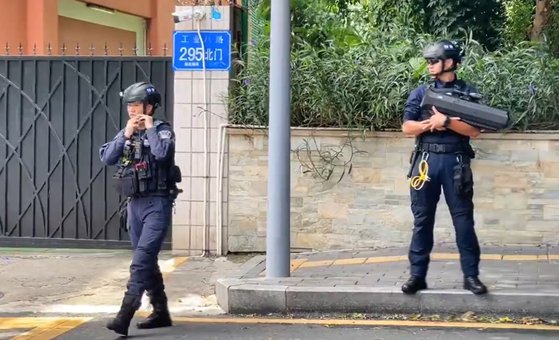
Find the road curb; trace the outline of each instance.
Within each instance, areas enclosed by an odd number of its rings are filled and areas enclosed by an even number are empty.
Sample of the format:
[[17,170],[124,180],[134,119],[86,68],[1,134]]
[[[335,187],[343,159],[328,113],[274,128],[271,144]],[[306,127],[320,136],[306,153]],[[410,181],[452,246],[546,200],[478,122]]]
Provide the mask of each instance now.
[[256,279],[221,279],[216,282],[216,292],[218,303],[227,314],[259,314],[297,312],[348,313],[425,314],[453,314],[469,312],[480,314],[495,314],[517,316],[551,317],[559,315],[559,294],[498,291],[479,296],[463,290],[426,290],[413,295],[405,295],[396,287],[365,287],[340,285],[335,287],[320,286],[304,287],[294,286],[298,279],[292,278],[278,280],[260,278]]

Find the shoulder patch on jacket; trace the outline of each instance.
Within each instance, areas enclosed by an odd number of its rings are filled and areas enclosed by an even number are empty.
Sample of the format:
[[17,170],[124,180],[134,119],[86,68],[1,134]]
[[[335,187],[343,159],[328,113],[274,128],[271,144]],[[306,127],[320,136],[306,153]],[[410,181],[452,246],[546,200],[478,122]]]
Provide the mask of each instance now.
[[168,130],[162,130],[158,132],[158,136],[162,139],[171,139],[172,137],[172,131]]

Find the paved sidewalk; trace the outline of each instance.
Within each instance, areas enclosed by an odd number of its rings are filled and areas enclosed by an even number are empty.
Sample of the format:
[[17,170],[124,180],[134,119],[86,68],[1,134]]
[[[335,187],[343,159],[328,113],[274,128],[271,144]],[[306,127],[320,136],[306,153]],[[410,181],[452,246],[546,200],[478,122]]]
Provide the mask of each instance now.
[[[46,316],[73,315],[115,314],[119,309],[129,275],[129,267],[133,253],[129,250],[77,249],[5,248],[0,248],[0,315],[24,316],[29,314]],[[175,316],[206,315],[223,314],[215,299],[215,283],[218,278],[233,275],[252,255],[231,255],[223,258],[187,256],[163,250],[159,255],[159,263],[164,279],[171,312]],[[148,297],[144,295],[139,313],[149,314],[151,308]]]
[[340,251],[292,254],[290,278],[270,279],[265,278],[265,256],[259,256],[248,261],[239,273],[231,277],[218,280],[216,290],[218,303],[227,313],[238,314],[290,312],[399,313],[448,314],[471,312],[482,314],[500,314],[524,316],[559,316],[559,247],[536,247],[530,248],[508,247],[486,247],[482,249],[482,258],[480,266],[480,279],[488,286],[489,294],[480,297],[462,289],[462,275],[456,248],[438,245],[434,248],[427,280],[429,289],[410,296],[402,293],[400,287],[410,274],[406,248],[368,251]]

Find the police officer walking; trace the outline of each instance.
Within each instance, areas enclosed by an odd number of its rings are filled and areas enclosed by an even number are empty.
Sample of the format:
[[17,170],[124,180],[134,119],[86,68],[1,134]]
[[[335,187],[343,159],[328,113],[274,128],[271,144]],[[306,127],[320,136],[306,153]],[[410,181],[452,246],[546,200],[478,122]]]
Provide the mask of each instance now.
[[409,255],[411,277],[400,287],[405,294],[413,294],[420,290],[427,289],[426,277],[435,235],[433,235],[436,209],[441,193],[441,187],[454,224],[462,271],[464,276],[463,288],[477,294],[487,293],[487,288],[479,279],[480,248],[474,227],[473,182],[470,161],[475,155],[469,143],[471,137],[477,137],[480,133],[479,129],[455,118],[451,118],[433,107],[432,112],[424,112],[419,106],[428,87],[455,89],[462,91],[477,92],[474,87],[457,78],[455,71],[461,60],[460,49],[449,40],[443,40],[427,46],[422,53],[428,64],[428,69],[433,82],[418,87],[411,92],[406,102],[402,130],[407,136],[416,136],[416,145],[412,158],[410,174],[411,209],[414,217],[413,235],[409,249]]
[[127,105],[129,119],[124,129],[119,132],[113,140],[103,145],[99,151],[101,161],[107,165],[117,165],[117,170],[113,177],[116,187],[120,194],[128,198],[127,219],[133,251],[133,257],[130,269],[130,276],[120,310],[115,318],[107,324],[107,328],[123,335],[128,335],[128,329],[134,314],[141,304],[141,298],[145,290],[154,309],[146,320],[137,324],[137,328],[151,328],[172,326],[172,322],[168,308],[163,279],[158,264],[158,254],[167,232],[171,219],[172,206],[178,192],[176,182],[180,182],[180,170],[174,165],[174,134],[168,122],[153,119],[154,110],[161,104],[161,96],[153,85],[145,82],[139,82],[128,87],[122,94],[123,100]]

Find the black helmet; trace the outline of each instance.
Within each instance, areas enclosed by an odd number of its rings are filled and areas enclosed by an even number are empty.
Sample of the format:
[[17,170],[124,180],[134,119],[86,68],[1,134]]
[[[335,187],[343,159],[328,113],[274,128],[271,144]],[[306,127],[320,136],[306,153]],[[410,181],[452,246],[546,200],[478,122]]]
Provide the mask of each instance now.
[[127,103],[137,102],[137,101],[153,105],[155,108],[161,104],[161,96],[158,92],[156,88],[151,84],[146,82],[139,82],[131,85],[122,92],[121,91],[121,96],[126,104]]
[[448,40],[442,40],[434,43],[425,47],[423,51],[423,57],[427,59],[441,59],[443,60],[448,59],[452,59],[458,63],[462,62],[461,61],[461,51],[457,44]]

